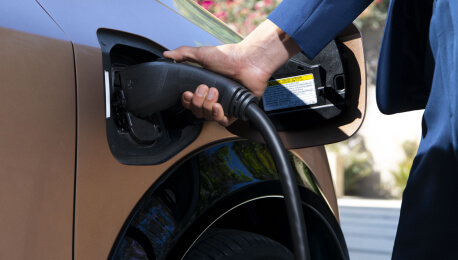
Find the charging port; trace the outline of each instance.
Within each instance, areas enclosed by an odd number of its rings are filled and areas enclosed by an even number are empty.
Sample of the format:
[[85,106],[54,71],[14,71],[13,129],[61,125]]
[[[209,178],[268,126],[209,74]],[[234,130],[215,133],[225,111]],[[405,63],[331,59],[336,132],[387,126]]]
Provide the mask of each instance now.
[[132,138],[139,144],[148,145],[153,145],[160,136],[161,130],[160,132],[161,127],[157,120],[149,120],[149,121],[135,117],[128,110],[126,106],[126,99],[120,83],[119,76],[119,69],[115,67],[113,68],[114,82],[114,91],[112,95],[111,107],[113,112],[112,116],[114,120],[119,132],[124,134],[129,133]]
[[164,48],[148,39],[127,33],[105,29],[99,29],[97,33],[102,52],[104,72],[109,75],[105,80],[109,80],[106,90],[107,110],[111,110],[106,119],[108,143],[113,154],[117,160],[125,164],[144,165],[161,163],[179,152],[197,138],[202,126],[201,122],[195,119],[189,111],[182,109],[180,105],[142,117],[137,117],[130,112],[126,105],[126,99],[119,75],[127,67],[137,64],[155,61],[161,58]]

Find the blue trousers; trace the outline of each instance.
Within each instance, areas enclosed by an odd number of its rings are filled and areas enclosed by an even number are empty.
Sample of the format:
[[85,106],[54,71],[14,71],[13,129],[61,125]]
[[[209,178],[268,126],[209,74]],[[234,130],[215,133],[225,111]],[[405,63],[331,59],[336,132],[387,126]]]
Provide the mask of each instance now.
[[[458,259],[458,117],[458,0],[435,0],[429,38],[435,62],[434,76],[431,91],[422,121],[422,138],[418,152],[413,164],[407,185],[403,195],[400,219],[393,252],[393,259]],[[410,75],[420,77],[424,75]]]

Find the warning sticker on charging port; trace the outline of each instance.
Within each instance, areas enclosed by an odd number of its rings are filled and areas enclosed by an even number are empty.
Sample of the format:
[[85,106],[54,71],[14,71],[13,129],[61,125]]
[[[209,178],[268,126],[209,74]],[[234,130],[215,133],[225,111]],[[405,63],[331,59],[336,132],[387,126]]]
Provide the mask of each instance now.
[[315,104],[317,103],[317,98],[313,74],[308,74],[306,75],[296,76],[269,81],[265,92],[262,98],[263,98],[264,110],[269,111],[289,108]]

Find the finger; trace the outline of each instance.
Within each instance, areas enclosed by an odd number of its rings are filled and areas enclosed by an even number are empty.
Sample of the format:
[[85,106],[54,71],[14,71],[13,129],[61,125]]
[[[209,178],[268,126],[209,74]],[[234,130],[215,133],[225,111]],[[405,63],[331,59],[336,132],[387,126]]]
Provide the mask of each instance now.
[[202,84],[203,85],[199,85],[194,94],[192,98],[191,105],[191,110],[196,117],[200,118],[204,117],[203,108],[203,104],[208,91],[208,87],[207,86]]
[[197,54],[199,50],[199,47],[195,47],[183,46],[173,50],[169,51],[165,51],[163,54],[165,58],[173,59],[177,61],[186,61],[197,62]]
[[212,88],[209,89],[206,95],[203,105],[203,114],[205,119],[209,121],[213,121],[213,105],[217,102],[219,93],[217,89],[212,87]]
[[190,110],[191,108],[191,102],[194,94],[192,92],[188,91],[187,91],[183,93],[181,101],[183,107]]
[[212,108],[213,114],[213,120],[225,127],[229,126],[233,122],[235,121],[235,118],[225,116],[222,106],[218,103],[214,103],[216,104],[213,104],[213,110]]

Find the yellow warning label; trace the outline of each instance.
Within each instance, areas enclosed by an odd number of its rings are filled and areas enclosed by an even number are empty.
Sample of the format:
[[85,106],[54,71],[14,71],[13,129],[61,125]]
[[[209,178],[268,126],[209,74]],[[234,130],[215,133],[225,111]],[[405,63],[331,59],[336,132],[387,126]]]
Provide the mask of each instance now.
[[265,111],[269,111],[315,104],[317,103],[317,97],[313,74],[308,74],[306,75],[296,76],[269,81],[266,89],[262,98]]
[[306,75],[298,76],[287,78],[280,79],[276,80],[269,81],[267,86],[269,87],[270,86],[282,85],[297,82],[309,80],[313,80],[313,74],[308,74]]

